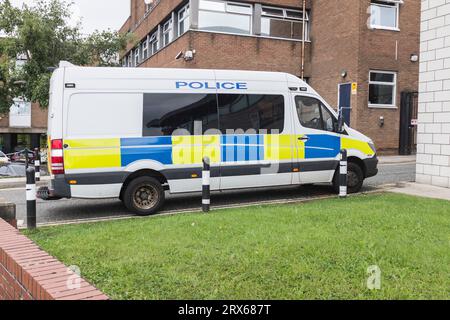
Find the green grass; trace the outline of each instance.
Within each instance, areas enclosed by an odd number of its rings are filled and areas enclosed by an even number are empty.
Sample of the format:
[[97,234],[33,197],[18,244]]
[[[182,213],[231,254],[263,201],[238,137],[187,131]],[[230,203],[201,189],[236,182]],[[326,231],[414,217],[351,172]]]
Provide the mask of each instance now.
[[[292,205],[260,206],[236,209],[219,210],[207,215],[199,213],[45,228],[27,234],[43,248],[69,265],[79,265],[83,276],[114,299],[450,299],[450,202],[391,194],[354,196],[345,200],[332,199]],[[380,266],[382,273],[381,290],[370,290],[366,288],[367,268],[372,265]]]

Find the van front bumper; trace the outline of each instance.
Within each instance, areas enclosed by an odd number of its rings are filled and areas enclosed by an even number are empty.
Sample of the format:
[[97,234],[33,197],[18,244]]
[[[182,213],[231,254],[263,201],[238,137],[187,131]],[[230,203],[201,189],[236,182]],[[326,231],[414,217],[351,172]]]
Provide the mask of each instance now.
[[364,161],[365,169],[365,178],[369,178],[377,175],[378,173],[378,165],[379,161],[377,157],[377,155],[376,155],[372,158],[371,158],[363,160]]

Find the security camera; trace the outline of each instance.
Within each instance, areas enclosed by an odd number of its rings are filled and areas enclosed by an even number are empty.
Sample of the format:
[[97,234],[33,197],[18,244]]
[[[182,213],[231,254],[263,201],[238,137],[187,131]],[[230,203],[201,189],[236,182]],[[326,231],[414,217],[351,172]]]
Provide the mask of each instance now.
[[189,61],[193,59],[194,57],[195,50],[189,50],[185,52],[184,55],[184,59],[187,61]]
[[175,59],[178,60],[184,56],[183,51],[181,51],[176,55]]

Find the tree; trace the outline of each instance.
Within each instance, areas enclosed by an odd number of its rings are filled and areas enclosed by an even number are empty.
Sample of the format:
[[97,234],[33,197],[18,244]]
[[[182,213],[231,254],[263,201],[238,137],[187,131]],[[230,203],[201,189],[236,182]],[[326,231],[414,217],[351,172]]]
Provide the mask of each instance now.
[[[4,35],[0,40],[0,114],[8,113],[14,97],[22,97],[28,101],[37,102],[44,108],[48,106],[49,81],[51,76],[48,68],[57,66],[61,60],[69,61],[77,65],[90,66],[116,66],[118,62],[118,53],[123,50],[131,39],[130,35],[123,35],[109,30],[101,32],[97,31],[85,37],[80,30],[81,22],[72,27],[68,22],[71,14],[71,5],[61,0],[38,0],[35,6],[24,5],[21,9],[11,5],[10,0],[2,0],[0,4],[0,34]],[[16,59],[19,55],[26,57],[26,63],[22,65],[16,65]]]

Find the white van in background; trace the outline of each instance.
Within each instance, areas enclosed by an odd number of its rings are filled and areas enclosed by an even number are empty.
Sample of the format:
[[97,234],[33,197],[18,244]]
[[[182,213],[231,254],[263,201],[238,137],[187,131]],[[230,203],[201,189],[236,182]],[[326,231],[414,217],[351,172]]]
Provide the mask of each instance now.
[[164,202],[164,189],[176,194],[201,191],[202,158],[208,156],[211,160],[211,190],[221,190],[329,182],[336,184],[340,149],[347,149],[349,158],[349,192],[360,191],[364,179],[377,174],[377,159],[374,145],[368,137],[340,123],[335,111],[308,85],[296,77],[285,73],[215,70],[126,68],[101,68],[79,67],[63,62],[51,78],[48,130],[49,144],[49,167],[52,177],[48,198],[120,198],[129,209],[141,215],[155,214]]

